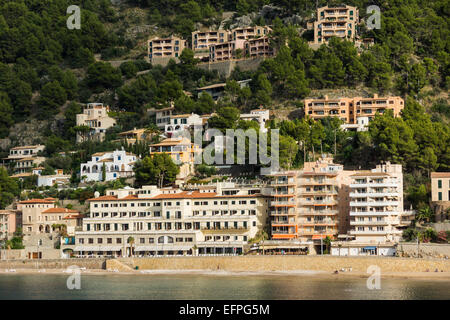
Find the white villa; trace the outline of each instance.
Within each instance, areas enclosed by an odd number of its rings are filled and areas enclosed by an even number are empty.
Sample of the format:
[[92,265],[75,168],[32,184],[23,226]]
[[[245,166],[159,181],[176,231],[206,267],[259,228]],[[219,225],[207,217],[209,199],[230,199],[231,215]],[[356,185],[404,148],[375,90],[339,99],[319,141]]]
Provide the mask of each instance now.
[[264,109],[260,108],[261,109],[255,109],[250,111],[250,113],[246,114],[241,114],[240,117],[241,120],[251,121],[255,121],[259,123],[261,132],[267,132],[267,128],[265,126],[266,122],[270,119],[270,114],[269,110]]
[[69,184],[71,176],[71,175],[64,174],[62,169],[58,169],[56,170],[56,174],[52,175],[41,175],[42,170],[41,169],[39,170],[33,170],[33,172],[39,172],[38,177],[38,181],[37,183],[39,187],[42,186],[50,186],[50,187],[56,184],[56,185],[61,186]]
[[165,125],[165,133],[169,138],[191,128],[202,128],[203,124],[203,118],[196,114],[192,113],[193,114],[172,115],[170,118],[169,123]]
[[136,155],[122,150],[114,150],[116,151],[94,153],[92,156],[92,160],[81,164],[80,175],[82,181],[103,181],[102,176],[103,166],[105,166],[105,181],[115,180],[121,178],[134,176],[133,167],[138,158]]

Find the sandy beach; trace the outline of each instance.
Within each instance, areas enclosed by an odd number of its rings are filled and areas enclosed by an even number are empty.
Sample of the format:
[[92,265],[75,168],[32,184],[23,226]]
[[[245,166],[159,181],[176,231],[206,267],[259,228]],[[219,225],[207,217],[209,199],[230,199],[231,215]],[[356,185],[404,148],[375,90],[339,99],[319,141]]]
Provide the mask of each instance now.
[[[216,276],[261,276],[265,275],[272,276],[287,276],[310,277],[325,279],[360,278],[366,278],[371,274],[354,271],[348,271],[335,273],[327,271],[309,270],[270,271],[257,271],[247,272],[212,270],[146,270],[118,271],[98,269],[79,270],[82,275],[112,275],[116,276],[125,275],[146,275],[150,276],[161,275],[193,275]],[[431,271],[429,272],[391,272],[381,273],[381,278],[415,279],[443,281],[450,281],[450,272],[437,272]],[[45,275],[70,275],[71,273],[66,269],[0,269],[0,275],[40,274]]]

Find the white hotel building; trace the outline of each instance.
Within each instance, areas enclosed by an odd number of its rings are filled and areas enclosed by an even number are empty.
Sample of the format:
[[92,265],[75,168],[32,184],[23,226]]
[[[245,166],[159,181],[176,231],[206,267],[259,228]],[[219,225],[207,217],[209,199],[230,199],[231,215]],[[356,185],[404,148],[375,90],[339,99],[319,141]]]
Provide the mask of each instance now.
[[107,190],[105,195],[88,200],[90,205],[89,217],[83,219],[83,230],[76,233],[75,254],[79,256],[128,256],[132,255],[142,256],[165,255],[241,254],[246,245],[267,222],[267,199],[261,193],[261,188],[244,187],[223,183],[204,187],[191,191],[185,191],[178,189],[159,189],[155,186],[145,186],[140,189],[125,188],[118,190]]
[[350,187],[350,235],[355,236],[355,242],[370,244],[397,243],[401,238],[402,234],[401,228],[408,226],[413,213],[403,209],[403,183],[402,166],[397,164],[391,164],[388,162],[385,164],[377,165],[376,168],[369,171],[361,171],[351,176],[352,180]]

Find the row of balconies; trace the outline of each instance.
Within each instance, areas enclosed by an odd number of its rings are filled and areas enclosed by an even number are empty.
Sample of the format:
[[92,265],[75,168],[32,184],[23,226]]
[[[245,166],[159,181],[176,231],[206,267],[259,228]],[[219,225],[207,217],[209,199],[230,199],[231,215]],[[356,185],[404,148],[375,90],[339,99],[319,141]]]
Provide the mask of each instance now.
[[350,206],[392,206],[396,207],[399,206],[399,201],[350,201]]

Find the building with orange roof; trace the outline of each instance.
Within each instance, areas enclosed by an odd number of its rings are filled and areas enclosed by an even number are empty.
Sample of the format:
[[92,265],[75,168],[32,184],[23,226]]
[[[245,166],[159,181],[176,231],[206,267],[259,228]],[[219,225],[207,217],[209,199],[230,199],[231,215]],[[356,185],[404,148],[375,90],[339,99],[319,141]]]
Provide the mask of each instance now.
[[[82,163],[80,167],[80,172],[81,180],[86,182],[93,181],[108,181],[120,178],[126,178],[134,176],[133,168],[138,158],[137,156],[124,150],[114,150],[116,151],[101,152],[93,154],[91,160],[86,163]],[[105,172],[105,179],[103,179],[103,167]]]
[[[230,255],[243,253],[244,249],[250,239],[256,236],[257,232],[263,228],[267,219],[267,197],[261,193],[261,187],[237,185],[233,183],[219,183],[208,187],[189,190],[183,190],[171,188],[158,188],[154,186],[144,186],[139,189],[127,188],[116,190],[107,190],[106,195],[88,200],[90,207],[89,217],[83,219],[83,230],[76,232],[75,254],[79,256],[126,256],[135,255],[139,256],[158,255],[192,255],[225,254]],[[129,241],[131,236],[135,241]]]

